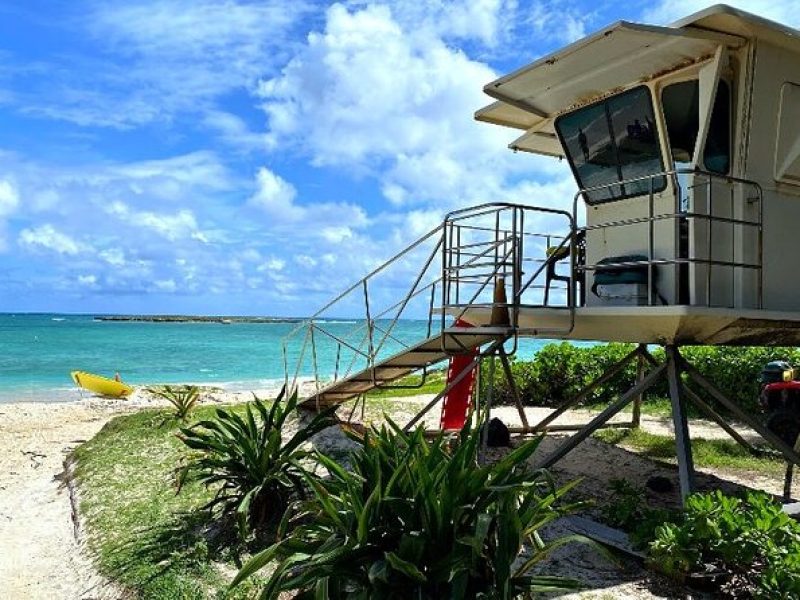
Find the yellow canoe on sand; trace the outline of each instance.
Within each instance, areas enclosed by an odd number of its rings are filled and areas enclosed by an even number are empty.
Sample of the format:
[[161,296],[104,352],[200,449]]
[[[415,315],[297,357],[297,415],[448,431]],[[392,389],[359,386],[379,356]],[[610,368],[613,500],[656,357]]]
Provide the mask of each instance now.
[[119,381],[83,371],[73,371],[71,374],[72,379],[78,386],[100,395],[114,397],[123,397],[127,396],[133,392],[133,387]]

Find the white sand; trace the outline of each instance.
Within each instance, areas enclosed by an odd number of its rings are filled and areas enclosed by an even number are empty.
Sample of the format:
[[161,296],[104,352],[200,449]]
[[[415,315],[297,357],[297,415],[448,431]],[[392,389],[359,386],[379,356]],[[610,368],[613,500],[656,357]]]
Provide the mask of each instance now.
[[[61,482],[66,456],[79,444],[95,435],[109,419],[119,414],[165,403],[138,393],[127,401],[88,400],[59,404],[34,403],[0,404],[0,597],[12,599],[59,599],[118,598],[121,591],[101,580],[81,542],[81,533],[74,523],[69,491]],[[563,481],[587,477],[581,487],[584,494],[602,496],[607,490],[607,479],[623,476],[642,486],[650,475],[663,474],[674,478],[674,469],[658,465],[623,449],[611,447],[590,439],[558,464],[554,472]],[[555,558],[552,569],[587,578],[597,589],[580,597],[653,598],[670,597],[670,592],[661,581],[635,565],[620,569],[586,550],[574,549]],[[782,483],[778,477],[701,474],[697,477],[701,488],[727,487],[733,484],[747,484],[775,493],[781,493]],[[427,401],[430,395],[392,400],[392,416],[401,423]],[[247,400],[253,396],[249,393],[216,392],[204,395],[203,402],[223,403]],[[667,433],[671,430],[667,420],[644,416],[642,427],[655,433]],[[720,432],[711,424],[698,422],[693,425],[691,434],[702,437],[720,437]],[[591,413],[583,410],[565,414],[558,423],[585,422]],[[561,440],[555,436],[546,439],[534,460],[548,454]],[[513,409],[501,406],[496,413],[508,424],[519,419]],[[546,409],[528,409],[530,423],[548,413]],[[429,425],[436,425],[439,411],[435,408],[426,420]],[[367,420],[378,419],[382,416],[373,410],[368,412]],[[259,396],[274,396],[274,390],[260,390]],[[677,500],[673,497],[650,499],[667,503]]]

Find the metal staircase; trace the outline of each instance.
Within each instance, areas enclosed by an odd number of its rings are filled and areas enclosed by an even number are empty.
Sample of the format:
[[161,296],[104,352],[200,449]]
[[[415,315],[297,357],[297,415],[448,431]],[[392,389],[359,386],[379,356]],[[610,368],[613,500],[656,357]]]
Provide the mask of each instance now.
[[[408,387],[392,385],[399,379],[416,372],[422,373],[421,387],[431,367],[456,354],[476,354],[469,368],[474,368],[484,356],[501,350],[511,355],[516,349],[520,306],[541,306],[547,282],[542,281],[549,249],[570,247],[574,256],[575,224],[571,213],[553,209],[496,202],[448,214],[443,223],[358,281],[289,333],[283,341],[287,388],[297,389],[304,373],[313,375],[313,392],[304,394],[303,407],[317,410],[358,398],[375,388]],[[402,319],[424,319],[426,334],[415,340],[401,339],[397,325]],[[453,326],[472,308],[490,309],[492,316],[489,326]],[[562,284],[550,306],[559,305],[574,315],[574,289]],[[335,356],[333,372],[325,372],[320,368],[323,343],[330,356]],[[531,233],[525,229],[531,225],[564,232],[560,235]],[[344,315],[361,317],[345,332],[340,324]],[[296,360],[293,372],[288,365]]]
[[331,383],[303,402],[301,406],[319,410],[357,397],[376,388],[388,387],[391,383],[403,377],[441,362],[454,354],[464,353],[464,348],[479,348],[489,344],[502,344],[514,334],[510,327],[479,327],[468,333],[451,328],[440,334],[431,337],[353,375]]

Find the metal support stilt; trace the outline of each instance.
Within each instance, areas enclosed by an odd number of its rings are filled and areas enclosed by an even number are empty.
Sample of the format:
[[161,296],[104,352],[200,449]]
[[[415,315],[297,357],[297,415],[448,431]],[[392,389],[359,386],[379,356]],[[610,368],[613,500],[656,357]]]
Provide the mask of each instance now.
[[545,468],[549,468],[597,430],[632,401],[634,397],[650,388],[667,370],[667,365],[663,364],[655,368],[640,382],[630,389],[598,415],[582,429],[571,437],[543,462],[541,466]]
[[529,425],[522,401],[518,389],[514,380],[507,354],[501,346],[499,353],[500,358],[507,382],[511,390],[514,401],[520,417],[523,428],[528,429]]
[[[638,428],[641,423],[641,405],[644,397],[641,394],[634,398],[633,404],[631,426],[634,428]],[[638,384],[645,376],[645,358],[642,351],[647,349],[645,344],[639,344],[637,356],[637,373],[636,380]]]
[[676,456],[677,456],[681,496],[684,500],[692,493],[694,486],[694,467],[685,406],[681,392],[682,386],[679,373],[679,354],[677,348],[672,344],[665,347],[667,371],[676,443]]
[[[783,502],[787,503],[791,502],[792,484],[795,465],[791,462],[787,462],[787,466],[785,476]],[[800,453],[800,436],[798,436],[793,448],[795,452]]]
[[481,427],[481,448],[479,458],[479,463],[483,464],[485,461],[486,452],[488,445],[488,428],[490,419],[494,388],[495,368],[495,357],[491,354],[490,359],[488,378],[488,384],[486,389],[484,410],[486,415],[479,410],[478,414],[484,417]]

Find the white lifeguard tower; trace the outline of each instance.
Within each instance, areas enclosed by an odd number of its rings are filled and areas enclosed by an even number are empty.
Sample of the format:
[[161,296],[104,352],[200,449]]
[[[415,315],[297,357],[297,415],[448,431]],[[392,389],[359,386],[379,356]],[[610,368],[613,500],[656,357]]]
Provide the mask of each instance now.
[[[471,356],[428,409],[462,381],[484,356],[499,353],[505,367],[506,346],[521,336],[638,343],[638,348],[591,386],[540,423],[530,427],[520,406],[523,433],[545,431],[555,418],[637,358],[641,367],[638,383],[542,463],[550,466],[662,377],[668,377],[676,432],[681,489],[685,496],[692,488],[693,465],[683,402],[692,401],[738,440],[748,444],[682,381],[681,372],[750,425],[791,462],[800,465],[800,457],[790,445],[724,396],[679,355],[680,345],[800,345],[800,278],[793,273],[800,251],[800,32],[720,4],[664,27],[619,22],[486,85],[484,91],[496,101],[475,113],[477,120],[518,130],[510,149],[562,158],[569,164],[579,190],[572,199],[532,198],[524,204],[493,202],[449,214],[443,224],[345,292],[310,319],[304,328],[316,367],[315,337],[321,334],[339,344],[334,381],[319,386],[306,405],[320,407],[356,399],[407,374],[459,353]],[[411,256],[433,245],[410,290],[379,311],[374,307],[374,280],[392,265],[407,266]],[[362,297],[366,311],[363,331],[353,338],[337,335],[324,326],[324,318],[354,294]],[[430,291],[428,338],[410,345],[392,336],[398,317]],[[667,361],[658,365],[645,345],[664,345]],[[349,369],[339,368],[343,348],[354,356]],[[393,344],[393,352],[384,357],[380,352]]]

